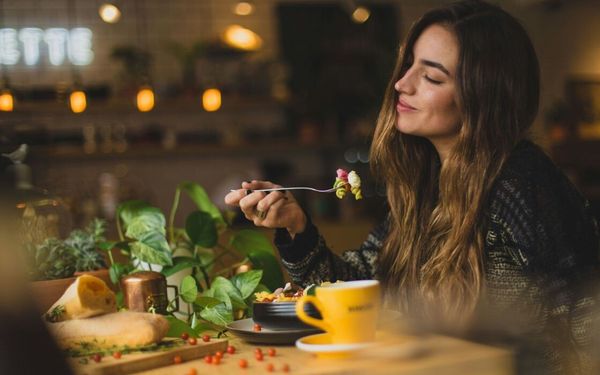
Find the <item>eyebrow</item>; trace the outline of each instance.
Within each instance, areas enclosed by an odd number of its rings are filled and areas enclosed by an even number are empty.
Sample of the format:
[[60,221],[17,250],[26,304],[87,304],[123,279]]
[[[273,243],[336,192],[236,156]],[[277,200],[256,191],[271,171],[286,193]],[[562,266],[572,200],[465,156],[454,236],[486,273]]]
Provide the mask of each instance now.
[[422,59],[418,61],[423,65],[439,69],[441,71],[447,75],[450,76],[450,72],[440,63],[429,60]]

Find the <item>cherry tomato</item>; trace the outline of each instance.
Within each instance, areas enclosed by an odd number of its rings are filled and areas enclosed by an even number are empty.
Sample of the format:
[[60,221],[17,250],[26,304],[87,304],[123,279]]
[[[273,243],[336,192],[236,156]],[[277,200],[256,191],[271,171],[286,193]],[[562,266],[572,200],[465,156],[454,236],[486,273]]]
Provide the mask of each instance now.
[[215,355],[214,357],[213,355],[212,361],[214,365],[219,365],[220,363],[221,357]]
[[202,335],[202,340],[205,342],[209,342],[211,338],[210,337],[209,335],[204,335],[203,337]]
[[218,350],[215,354],[215,356],[219,357],[220,358],[224,357],[223,356],[223,352],[219,351]]
[[290,368],[288,364],[283,364],[282,369],[283,372],[289,372]]
[[234,354],[236,350],[234,346],[229,345],[226,350],[228,354]]
[[189,334],[187,332],[183,332],[185,333],[182,333],[180,337],[184,340],[187,340],[189,338]]
[[187,375],[197,375],[197,370],[194,368],[190,368],[187,373]]
[[262,356],[263,352],[262,354],[262,349],[260,348],[255,348],[255,354],[261,354]]
[[210,364],[212,363],[212,356],[210,355],[206,355],[204,358],[205,363]]
[[253,329],[256,332],[260,332],[262,330],[262,326],[260,324],[256,323],[255,322]]
[[276,349],[274,348],[269,348],[268,351],[268,355],[272,357],[276,355]]
[[270,363],[266,366],[266,370],[269,372],[273,372],[274,370],[274,365],[271,363]]
[[259,361],[263,361],[264,358],[262,353],[255,353],[255,359]]
[[179,364],[183,362],[183,360],[181,356],[179,355],[177,355],[173,357],[173,363],[175,364]]
[[195,337],[191,337],[188,339],[188,343],[191,345],[196,345],[197,343],[197,339]]
[[242,368],[247,368],[248,364],[247,360],[245,359],[240,359],[238,363],[239,363],[239,367]]
[[102,359],[102,355],[98,353],[97,353],[93,355],[92,358],[95,362],[100,362]]

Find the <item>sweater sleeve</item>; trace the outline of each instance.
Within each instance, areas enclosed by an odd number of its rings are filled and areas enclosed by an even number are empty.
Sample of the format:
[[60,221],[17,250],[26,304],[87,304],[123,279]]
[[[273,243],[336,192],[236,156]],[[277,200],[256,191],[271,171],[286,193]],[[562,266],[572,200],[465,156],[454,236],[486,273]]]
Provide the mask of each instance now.
[[491,221],[497,228],[500,242],[514,262],[519,265],[528,282],[539,292],[522,297],[520,303],[535,306],[530,310],[539,312],[533,323],[539,325],[543,336],[540,341],[548,344],[546,355],[548,361],[554,363],[553,368],[561,368],[572,374],[586,373],[592,361],[593,335],[598,305],[596,290],[599,280],[600,270],[598,257],[600,248],[596,223],[590,212],[589,205],[570,183],[549,161],[543,160],[533,169],[513,175],[500,181],[491,202]]
[[358,249],[345,251],[339,256],[331,251],[316,227],[309,219],[305,231],[298,234],[292,239],[285,229],[276,229],[274,242],[280,253],[283,265],[289,274],[294,283],[303,286],[320,283],[326,281],[370,279],[376,278],[377,259],[379,251],[382,246],[382,242],[385,237],[387,225],[385,222],[374,228],[363,243]]

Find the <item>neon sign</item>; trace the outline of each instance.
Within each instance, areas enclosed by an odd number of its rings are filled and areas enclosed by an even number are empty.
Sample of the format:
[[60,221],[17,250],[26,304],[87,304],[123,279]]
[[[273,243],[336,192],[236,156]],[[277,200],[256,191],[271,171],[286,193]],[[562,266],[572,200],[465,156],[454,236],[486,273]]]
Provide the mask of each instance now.
[[63,28],[51,28],[44,30],[37,28],[29,27],[18,30],[11,28],[0,28],[0,65],[15,65],[22,61],[28,66],[39,65],[41,52],[45,50],[50,64],[56,66],[62,65],[66,60],[75,65],[81,66],[88,65],[92,62],[94,55],[92,48],[92,31],[87,28],[74,28],[70,30]]

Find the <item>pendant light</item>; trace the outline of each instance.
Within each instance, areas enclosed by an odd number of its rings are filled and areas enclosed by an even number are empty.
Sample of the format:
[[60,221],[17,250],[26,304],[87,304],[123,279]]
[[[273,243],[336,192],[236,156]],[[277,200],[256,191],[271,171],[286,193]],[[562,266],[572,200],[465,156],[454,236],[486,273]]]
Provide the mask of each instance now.
[[222,102],[221,95],[221,91],[216,88],[209,88],[204,91],[202,97],[202,104],[204,109],[208,112],[214,112],[220,109]]
[[251,15],[254,11],[255,7],[253,3],[250,1],[238,1],[233,7],[232,9],[234,14],[238,15],[239,16],[246,16]]
[[[69,96],[69,106],[72,112],[76,114],[82,113],[86,110],[87,106],[87,99],[85,91],[82,88],[81,77],[75,65],[71,63],[71,71],[72,75],[73,87]],[[77,23],[76,19],[76,15],[75,0],[68,0],[68,21],[70,29],[74,28],[73,27],[73,22]]]
[[73,113],[80,113],[84,112],[87,106],[87,100],[85,92],[81,90],[77,90],[72,91],[69,98],[70,107]]
[[139,90],[136,97],[136,103],[137,109],[141,112],[149,112],[154,108],[155,104],[155,99],[154,92],[151,86],[147,85],[143,85]]
[[[155,107],[155,95],[151,84],[149,66],[147,66],[148,71],[144,71],[144,77],[142,77],[142,83],[136,95],[136,105],[139,112],[149,112]],[[139,0],[135,0],[136,29],[138,44],[142,46],[143,51],[147,52],[147,40],[146,17],[146,11],[145,6],[142,10],[139,5]],[[144,55],[149,58],[148,54]],[[140,20],[140,15],[141,17],[141,23]]]
[[113,24],[119,21],[121,16],[121,12],[117,5],[113,2],[114,3],[103,3],[99,8],[99,15],[102,20],[107,23]]
[[10,89],[6,88],[7,89],[3,89],[0,93],[0,111],[5,112],[12,112],[14,109],[14,98]]
[[[8,78],[7,69],[6,65],[2,64],[1,66],[2,70],[2,84],[0,87],[0,111],[5,112],[12,112],[14,109],[14,97],[11,90]],[[0,0],[0,22],[3,26],[5,24],[4,19],[4,4],[3,0]]]

